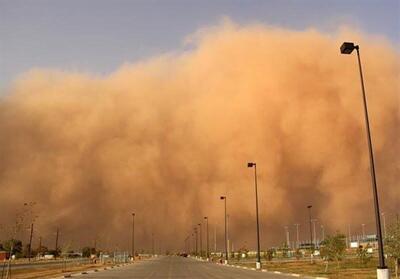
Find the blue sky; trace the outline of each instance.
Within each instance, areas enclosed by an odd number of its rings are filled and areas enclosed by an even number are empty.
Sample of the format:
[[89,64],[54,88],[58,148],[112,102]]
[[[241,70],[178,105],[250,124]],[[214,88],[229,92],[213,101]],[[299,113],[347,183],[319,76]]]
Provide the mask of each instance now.
[[330,32],[334,31],[337,26],[345,24],[369,33],[383,35],[398,46],[400,42],[400,0],[301,0],[263,0],[151,0],[22,0],[0,0],[0,88],[4,88],[21,73],[34,67],[57,68],[66,70],[90,72],[98,74],[106,74],[111,72],[124,62],[134,62],[144,58],[181,48],[184,37],[203,26],[217,24],[223,16],[228,16],[234,21],[242,24],[257,22],[300,30],[311,27]]

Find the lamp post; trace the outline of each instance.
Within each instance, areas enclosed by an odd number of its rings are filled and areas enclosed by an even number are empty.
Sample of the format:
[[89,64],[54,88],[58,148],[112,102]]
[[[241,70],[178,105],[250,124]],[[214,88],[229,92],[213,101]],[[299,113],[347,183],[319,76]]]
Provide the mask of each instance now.
[[209,227],[208,218],[207,216],[203,218],[206,220],[206,256],[208,262],[209,260]]
[[314,235],[313,242],[315,244],[313,244],[316,249],[318,245],[317,244],[317,239],[316,226],[316,222],[319,220],[315,219],[310,220],[312,221],[313,227],[313,237]]
[[32,221],[30,228],[30,237],[28,249],[28,261],[30,261],[31,257],[32,244],[33,230],[34,223]]
[[228,255],[227,238],[227,211],[226,200],[226,196],[221,196],[220,199],[223,200],[224,200],[224,204],[225,212],[224,210],[225,227],[225,264],[229,263],[228,262]]
[[135,244],[134,238],[135,230],[135,213],[132,213],[132,259],[135,260],[135,248],[134,244]]
[[57,228],[56,233],[55,249],[55,258],[57,258],[58,253],[58,249],[59,233],[59,228]]
[[257,179],[257,166],[255,162],[250,162],[247,164],[248,168],[250,168],[254,167],[254,174],[255,188],[256,208],[256,218],[257,236],[257,256],[256,269],[261,269],[260,247],[260,237],[259,226],[258,199]]
[[312,205],[308,205],[310,206],[307,206],[309,213],[309,218],[310,234],[310,249],[313,250],[313,239],[312,228],[312,224],[311,211]]
[[201,259],[203,255],[202,246],[202,224],[200,223],[198,224],[199,228],[199,239],[200,243],[199,241],[200,251],[200,257]]
[[360,55],[359,46],[351,42],[345,42],[341,45],[340,50],[342,54],[351,54],[355,48],[357,55],[361,85],[362,96],[363,100],[364,111],[364,115],[366,126],[367,137],[369,154],[370,164],[370,172],[372,185],[373,195],[375,214],[376,228],[378,239],[378,243],[379,265],[377,269],[377,275],[378,279],[383,278],[389,278],[389,271],[385,263],[383,242],[380,216],[380,212],[378,195],[376,179],[375,170],[373,150],[369,120],[367,104],[364,82],[361,63]]
[[299,248],[299,225],[301,224],[294,224],[296,227],[296,248]]
[[194,229],[195,237],[195,254],[197,258],[198,255],[198,234],[196,226]]

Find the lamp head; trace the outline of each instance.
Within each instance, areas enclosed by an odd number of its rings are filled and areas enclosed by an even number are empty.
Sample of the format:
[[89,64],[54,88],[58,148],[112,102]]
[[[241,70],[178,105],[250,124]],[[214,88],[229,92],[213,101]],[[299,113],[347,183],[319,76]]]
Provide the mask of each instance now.
[[250,168],[256,165],[256,163],[252,162],[250,162],[246,165]]
[[223,200],[227,197],[224,196],[221,196],[220,199]]
[[205,218],[204,216],[204,219],[208,219],[207,215]]
[[340,50],[342,54],[351,54],[353,50],[358,48],[359,47],[353,44],[355,43],[349,42],[345,42],[341,45]]
[[310,206],[307,206],[307,208],[312,208],[312,205],[308,205]]

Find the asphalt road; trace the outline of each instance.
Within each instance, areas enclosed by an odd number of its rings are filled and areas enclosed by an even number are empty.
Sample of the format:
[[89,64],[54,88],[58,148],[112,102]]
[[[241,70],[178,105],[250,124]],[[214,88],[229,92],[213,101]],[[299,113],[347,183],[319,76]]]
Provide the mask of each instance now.
[[125,266],[117,269],[107,270],[95,273],[87,274],[80,276],[83,278],[152,278],[176,278],[181,279],[188,278],[192,279],[201,278],[214,278],[218,279],[225,278],[236,278],[240,279],[251,278],[261,278],[282,279],[289,278],[293,279],[294,277],[288,275],[276,274],[265,272],[249,270],[200,261],[194,259],[175,256],[166,256],[152,259]]

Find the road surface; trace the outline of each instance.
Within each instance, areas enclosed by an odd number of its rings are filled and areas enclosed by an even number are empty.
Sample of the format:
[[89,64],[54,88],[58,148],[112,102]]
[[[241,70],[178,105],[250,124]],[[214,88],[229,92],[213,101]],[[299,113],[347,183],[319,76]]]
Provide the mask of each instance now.
[[200,261],[194,259],[175,256],[166,256],[152,259],[125,266],[117,269],[107,270],[95,273],[87,274],[79,276],[83,278],[107,278],[111,279],[118,278],[164,278],[175,278],[182,279],[186,278],[190,279],[205,278],[215,279],[230,278],[244,279],[247,278],[260,278],[279,279],[294,278],[293,276],[250,270],[221,265]]

